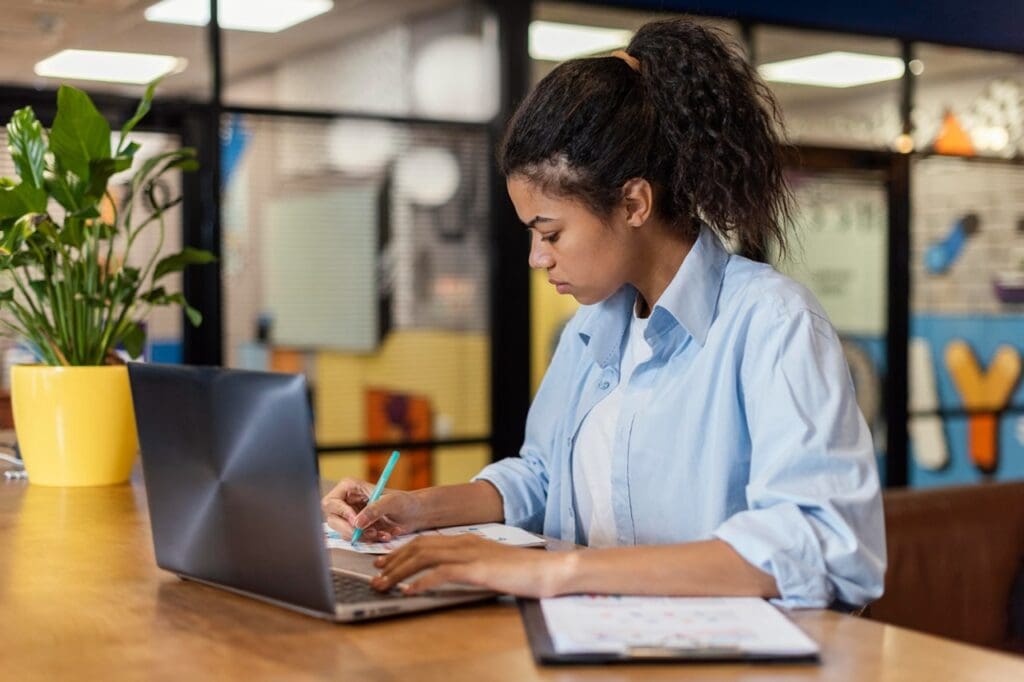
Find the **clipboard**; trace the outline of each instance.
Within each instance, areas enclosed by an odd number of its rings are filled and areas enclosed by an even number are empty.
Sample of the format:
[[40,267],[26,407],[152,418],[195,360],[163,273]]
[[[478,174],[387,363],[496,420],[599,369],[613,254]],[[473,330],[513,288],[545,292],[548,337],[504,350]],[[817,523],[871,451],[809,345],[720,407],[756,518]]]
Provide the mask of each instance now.
[[566,653],[557,651],[549,631],[540,600],[517,598],[517,605],[534,660],[539,665],[601,664],[616,663],[688,663],[724,662],[793,663],[818,664],[820,660],[819,652],[803,654],[775,654],[749,652],[738,647],[722,646],[669,647],[655,646],[645,646],[631,647],[621,652],[580,652]]

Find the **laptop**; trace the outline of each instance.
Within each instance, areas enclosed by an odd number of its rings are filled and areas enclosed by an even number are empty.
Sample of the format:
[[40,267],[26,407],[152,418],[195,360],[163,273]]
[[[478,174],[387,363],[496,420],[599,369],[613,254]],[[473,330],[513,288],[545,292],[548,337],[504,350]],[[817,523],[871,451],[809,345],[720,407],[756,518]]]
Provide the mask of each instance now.
[[304,376],[206,367],[129,363],[129,374],[157,565],[183,579],[200,582],[335,622],[352,622],[479,601],[497,596],[492,591],[454,590],[407,597],[397,590],[380,594],[369,585],[375,556],[326,547],[320,503],[319,472],[307,386]]

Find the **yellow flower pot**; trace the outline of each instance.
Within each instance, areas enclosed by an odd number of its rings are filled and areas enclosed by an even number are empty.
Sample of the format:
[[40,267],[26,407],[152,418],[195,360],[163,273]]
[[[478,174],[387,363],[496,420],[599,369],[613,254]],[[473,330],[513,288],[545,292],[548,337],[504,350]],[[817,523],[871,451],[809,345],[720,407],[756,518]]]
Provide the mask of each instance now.
[[129,477],[138,447],[134,415],[126,366],[85,366],[67,367],[32,365],[19,365],[12,368],[12,404],[17,440],[31,484],[54,486],[95,486],[122,483]]

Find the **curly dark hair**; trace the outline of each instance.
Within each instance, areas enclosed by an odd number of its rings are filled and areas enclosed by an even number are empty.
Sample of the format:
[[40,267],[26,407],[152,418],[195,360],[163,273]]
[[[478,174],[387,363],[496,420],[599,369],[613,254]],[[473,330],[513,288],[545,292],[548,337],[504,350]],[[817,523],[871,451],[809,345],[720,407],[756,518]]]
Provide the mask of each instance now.
[[640,62],[638,72],[620,57],[583,58],[564,62],[547,75],[519,106],[498,149],[498,165],[505,176],[520,175],[555,195],[576,197],[601,216],[608,216],[622,198],[624,182],[641,176],[654,186],[656,214],[695,240],[701,219],[721,236],[734,242],[739,253],[759,261],[786,254],[786,226],[791,219],[792,199],[783,172],[780,112],[770,91],[740,53],[717,31],[683,19],[648,22],[635,35],[625,51]]

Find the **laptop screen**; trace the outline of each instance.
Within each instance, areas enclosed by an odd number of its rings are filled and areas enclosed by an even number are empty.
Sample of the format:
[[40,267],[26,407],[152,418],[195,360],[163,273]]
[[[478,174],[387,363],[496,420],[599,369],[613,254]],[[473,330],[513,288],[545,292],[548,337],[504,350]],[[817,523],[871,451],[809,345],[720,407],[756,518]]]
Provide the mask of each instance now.
[[334,614],[334,599],[322,532],[318,468],[306,382],[303,376],[216,368],[130,363],[129,372],[157,563],[162,569],[327,614]]

